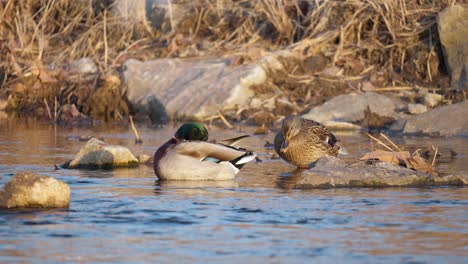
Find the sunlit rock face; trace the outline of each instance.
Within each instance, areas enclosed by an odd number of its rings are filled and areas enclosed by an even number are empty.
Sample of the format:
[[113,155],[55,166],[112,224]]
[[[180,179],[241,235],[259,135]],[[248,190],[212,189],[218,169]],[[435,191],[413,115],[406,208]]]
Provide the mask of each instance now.
[[380,162],[373,164],[367,164],[364,162],[349,166],[343,161],[334,157],[327,156],[321,158],[309,169],[302,172],[301,179],[296,183],[295,188],[306,189],[320,188],[361,187],[399,187],[434,186],[459,185],[464,185],[468,184],[468,175],[451,175],[443,177],[436,176],[426,173],[416,171],[390,163],[384,162]]
[[63,165],[65,168],[74,169],[80,168],[87,169],[110,169],[118,167],[133,167],[138,165],[139,161],[131,152],[128,148],[116,145],[109,145],[102,141],[96,138],[91,138],[80,150],[72,161]]
[[[439,107],[422,114],[405,118],[390,127],[395,132],[402,132],[405,134],[413,134],[437,136],[468,136],[468,101],[464,101],[456,104],[448,105]],[[402,123],[401,127],[398,123]]]
[[364,119],[366,109],[369,107],[370,111],[381,116],[398,117],[397,113],[395,112],[396,104],[391,98],[376,93],[368,92],[364,92],[366,93],[340,95],[333,98],[320,106],[314,107],[310,112],[303,115],[304,118],[314,120],[322,123],[328,121],[355,122]]
[[468,42],[466,38],[468,35],[468,7],[463,5],[452,5],[438,14],[438,29],[441,43],[444,49],[444,58],[451,77],[451,84],[453,88],[468,89]]
[[0,208],[61,208],[68,207],[70,202],[70,187],[64,182],[48,176],[43,176],[28,172],[20,172],[11,178],[0,190]]
[[149,114],[152,122],[163,122],[168,119],[199,119],[215,115],[219,111],[226,108],[245,105],[254,94],[250,87],[264,83],[267,79],[266,73],[260,64],[230,65],[230,60],[224,59],[184,60],[178,59],[159,59],[151,61],[143,62],[135,60],[129,60],[124,64],[123,78],[126,89],[127,97],[133,108],[140,112]]

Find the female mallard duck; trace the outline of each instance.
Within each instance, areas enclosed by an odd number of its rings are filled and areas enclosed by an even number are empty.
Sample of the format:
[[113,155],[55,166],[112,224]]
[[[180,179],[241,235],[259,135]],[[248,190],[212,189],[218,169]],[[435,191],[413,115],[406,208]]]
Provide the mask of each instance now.
[[257,156],[252,152],[225,145],[207,142],[208,136],[208,131],[202,124],[194,122],[189,122],[181,126],[176,132],[173,137],[159,148],[154,155],[154,170],[158,178],[166,180],[232,180],[242,167],[248,162],[254,159]]
[[314,121],[292,116],[288,116],[283,121],[281,130],[276,135],[274,141],[275,150],[280,157],[286,161],[300,168],[308,168],[309,164],[326,155],[337,156],[340,147],[337,143],[337,138],[322,125]]

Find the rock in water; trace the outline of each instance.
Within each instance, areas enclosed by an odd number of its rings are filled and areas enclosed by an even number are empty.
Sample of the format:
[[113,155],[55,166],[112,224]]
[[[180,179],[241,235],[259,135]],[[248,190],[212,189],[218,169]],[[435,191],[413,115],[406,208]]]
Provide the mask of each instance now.
[[109,169],[119,167],[131,167],[138,166],[139,161],[130,151],[128,148],[116,145],[109,145],[102,141],[96,138],[91,138],[80,150],[73,160],[63,166],[70,169],[82,168],[89,169]]
[[468,89],[468,43],[467,39],[468,33],[468,7],[465,5],[452,5],[438,14],[438,29],[441,43],[444,49],[444,58],[451,77],[451,85],[453,88]]
[[61,208],[68,207],[70,202],[70,187],[64,182],[48,176],[43,176],[28,172],[20,172],[11,178],[3,187],[0,191],[0,208]]
[[140,164],[146,164],[151,165],[153,163],[153,159],[152,158],[154,157],[145,154],[141,154],[137,156],[137,158]]
[[302,172],[301,179],[295,184],[295,188],[307,189],[310,188],[328,188],[351,187],[401,187],[434,186],[463,185],[468,184],[468,175],[451,175],[443,177],[436,176],[426,173],[416,171],[390,163],[380,162],[370,165],[363,162],[353,166],[347,166],[344,161],[334,157],[327,156],[319,159],[315,164],[315,166]]

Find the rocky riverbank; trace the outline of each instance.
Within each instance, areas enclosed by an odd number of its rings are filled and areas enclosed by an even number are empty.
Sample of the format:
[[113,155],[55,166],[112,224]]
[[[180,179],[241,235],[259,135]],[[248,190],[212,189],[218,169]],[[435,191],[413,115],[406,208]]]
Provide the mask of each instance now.
[[[6,39],[0,57],[4,58],[0,64],[0,116],[31,116],[64,125],[92,125],[97,120],[126,122],[128,115],[135,115],[139,119],[149,118],[153,123],[164,123],[170,120],[193,119],[205,121],[235,121],[267,127],[276,126],[285,114],[295,114],[314,119],[336,129],[388,130],[397,133],[439,135],[466,135],[466,122],[462,118],[465,105],[467,81],[467,47],[463,37],[467,27],[462,26],[467,8],[444,1],[431,5],[409,2],[402,7],[399,2],[377,3],[359,0],[356,5],[341,3],[280,2],[277,6],[229,1],[221,6],[204,5],[202,0],[190,4],[180,0],[171,4],[153,1],[151,9],[145,8],[144,1],[115,0],[105,5],[93,1],[74,5],[65,1],[52,1],[49,9],[43,10],[32,4],[18,5],[22,12],[14,12],[11,6],[2,3],[0,11],[11,19],[20,16],[33,19],[23,31],[8,26],[4,19],[0,27]],[[76,22],[63,26],[66,12],[70,15],[88,13],[84,26]],[[255,26],[248,31],[246,22]],[[195,25],[186,21],[198,21]]]

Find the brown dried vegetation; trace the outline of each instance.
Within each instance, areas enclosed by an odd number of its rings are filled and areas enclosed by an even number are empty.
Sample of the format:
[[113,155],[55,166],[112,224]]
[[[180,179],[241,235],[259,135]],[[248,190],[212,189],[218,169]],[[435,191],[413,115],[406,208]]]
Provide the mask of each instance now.
[[[312,105],[320,103],[332,96],[354,90],[362,90],[364,81],[372,82],[371,87],[445,87],[448,81],[442,59],[442,54],[436,27],[436,16],[439,11],[452,4],[454,0],[427,1],[411,0],[333,0],[329,1],[275,0],[248,1],[244,0],[181,0],[173,2],[187,10],[177,24],[171,18],[169,26],[151,26],[147,23],[126,23],[112,11],[112,1],[28,0],[8,0],[0,2],[0,99],[8,99],[9,110],[53,117],[63,105],[74,104],[77,110],[89,116],[118,120],[130,110],[125,106],[124,93],[119,85],[110,90],[100,85],[115,72],[127,58],[148,59],[161,57],[224,56],[231,57],[234,64],[246,63],[261,57],[267,52],[283,49],[288,49],[299,54],[297,61],[287,61],[284,72],[273,75],[267,87],[258,87],[258,93],[282,94],[281,100],[292,102],[296,107],[288,107],[282,112],[299,112]],[[98,74],[92,78],[83,79],[66,67],[73,61],[85,57],[91,58],[97,64]],[[107,98],[114,101],[98,105]]]
[[[368,134],[369,137],[378,145],[383,147],[388,150],[373,150],[359,159],[362,161],[371,161],[376,160],[391,163],[408,168],[413,170],[431,174],[438,175],[438,174],[433,168],[437,154],[438,148],[433,147],[436,153],[431,163],[427,162],[420,154],[418,149],[412,153],[401,149],[386,136],[384,134],[380,134],[382,140],[375,137]],[[385,140],[387,144],[382,141]]]

